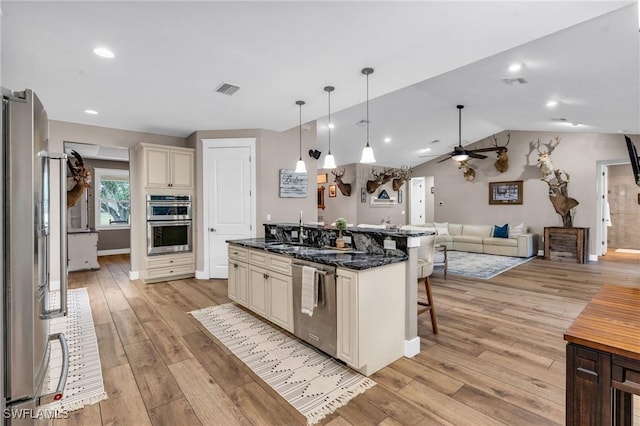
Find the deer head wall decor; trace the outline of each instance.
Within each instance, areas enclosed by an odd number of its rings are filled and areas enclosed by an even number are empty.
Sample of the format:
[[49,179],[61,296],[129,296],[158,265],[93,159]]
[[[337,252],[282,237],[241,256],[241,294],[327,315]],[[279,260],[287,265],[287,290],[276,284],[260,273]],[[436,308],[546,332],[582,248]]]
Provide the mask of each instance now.
[[336,182],[338,187],[343,195],[346,196],[350,196],[351,192],[351,184],[349,183],[343,183],[342,178],[344,176],[345,170],[344,168],[341,173],[337,173],[333,171],[330,172],[334,175],[334,182]]
[[551,160],[550,155],[560,143],[560,137],[556,135],[555,142],[551,140],[549,144],[544,144],[548,149],[544,152],[540,150],[541,141],[539,138],[534,145],[538,153],[538,167],[540,167],[541,175],[541,179],[543,179],[550,175],[554,174],[554,167]]
[[392,187],[394,191],[398,191],[405,182],[410,179],[411,170],[408,166],[404,166],[394,171],[394,177],[392,183]]
[[83,191],[91,186],[91,174],[88,169],[85,168],[84,161],[80,155],[74,149],[70,152],[76,160],[72,162],[70,158],[67,159],[67,164],[75,183],[73,188],[67,191],[67,208],[74,206],[80,198]]
[[507,134],[507,143],[503,146],[498,146],[498,141],[495,135],[493,135],[494,144],[493,144],[497,154],[497,159],[494,165],[498,172],[503,173],[507,171],[509,166],[508,149],[507,147],[510,142],[510,131]]
[[372,175],[373,173],[374,179],[372,180],[367,180],[366,185],[367,193],[372,194],[376,191],[376,189],[382,185],[385,177],[384,172],[379,172],[379,173],[374,170],[372,170]]
[[467,160],[462,161],[458,162],[459,164],[458,168],[463,170],[463,175],[465,180],[469,182],[471,182],[475,180],[475,170],[469,165]]

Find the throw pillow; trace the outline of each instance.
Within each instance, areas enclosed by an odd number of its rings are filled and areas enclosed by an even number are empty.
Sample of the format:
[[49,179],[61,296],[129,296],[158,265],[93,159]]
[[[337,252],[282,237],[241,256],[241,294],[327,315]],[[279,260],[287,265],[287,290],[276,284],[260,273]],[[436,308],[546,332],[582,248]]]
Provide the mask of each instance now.
[[517,238],[517,236],[527,232],[528,230],[525,224],[524,223],[520,223],[519,225],[514,226],[510,226],[508,230],[508,237],[511,238]]
[[493,237],[496,238],[508,238],[508,224],[506,224],[502,226],[494,225],[493,232]]
[[439,235],[449,235],[448,226],[448,222],[440,223],[433,222],[436,229],[436,233]]

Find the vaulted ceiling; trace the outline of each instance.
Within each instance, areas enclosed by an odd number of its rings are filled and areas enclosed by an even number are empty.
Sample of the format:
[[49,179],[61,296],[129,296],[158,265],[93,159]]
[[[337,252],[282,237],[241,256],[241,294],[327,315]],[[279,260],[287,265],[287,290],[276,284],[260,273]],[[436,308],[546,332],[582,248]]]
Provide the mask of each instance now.
[[[24,2],[2,1],[2,85],[14,89],[33,88],[43,100],[51,119],[185,137],[196,130],[260,128],[282,131],[298,125],[297,99],[305,100],[303,121],[318,120],[318,150],[327,153],[327,96],[322,87],[335,85],[332,97],[332,151],[340,165],[358,161],[367,134],[361,122],[365,117],[366,78],[359,71],[367,65],[375,69],[369,80],[371,142],[379,163],[386,165],[414,165],[429,159],[421,156],[444,153],[458,142],[458,104],[465,104],[462,117],[462,143],[477,141],[503,129],[520,130],[640,133],[640,39],[636,1],[481,2],[357,2],[212,2],[173,1],[85,2]],[[231,97],[214,91],[223,81],[242,87]],[[100,58],[91,51],[97,46],[109,47],[116,56],[111,59]],[[527,84],[506,84],[503,79],[524,78]],[[515,61],[523,65],[519,73],[506,70]],[[555,108],[545,106],[550,99],[559,102]],[[97,110],[98,115],[86,115],[85,109]]]

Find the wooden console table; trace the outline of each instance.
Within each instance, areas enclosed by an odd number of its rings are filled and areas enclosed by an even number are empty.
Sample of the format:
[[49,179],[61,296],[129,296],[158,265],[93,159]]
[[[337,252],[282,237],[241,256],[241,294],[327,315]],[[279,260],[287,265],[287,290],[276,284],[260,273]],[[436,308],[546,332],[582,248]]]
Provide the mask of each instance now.
[[589,228],[567,227],[544,227],[544,260],[575,262],[580,263],[587,263],[589,254],[588,246],[589,238]]
[[568,342],[566,352],[566,425],[631,425],[633,420],[632,394],[640,395],[640,288],[634,288],[609,285],[604,285],[600,291],[585,308],[564,334],[564,339]]

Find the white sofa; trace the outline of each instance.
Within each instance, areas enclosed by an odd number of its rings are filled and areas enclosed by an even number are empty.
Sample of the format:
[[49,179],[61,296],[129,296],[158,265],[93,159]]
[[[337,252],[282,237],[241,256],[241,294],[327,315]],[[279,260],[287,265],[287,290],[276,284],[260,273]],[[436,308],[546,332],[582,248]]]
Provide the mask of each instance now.
[[447,250],[453,250],[519,257],[530,257],[537,254],[537,235],[529,232],[524,224],[509,227],[509,238],[497,238],[493,236],[494,225],[457,224],[445,222],[443,223],[429,223],[418,225],[410,225],[414,227],[420,227],[437,233],[436,243],[447,246]]

